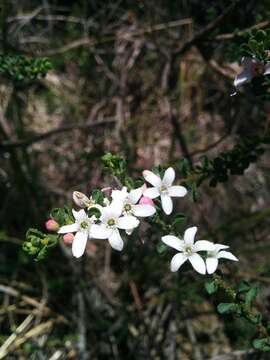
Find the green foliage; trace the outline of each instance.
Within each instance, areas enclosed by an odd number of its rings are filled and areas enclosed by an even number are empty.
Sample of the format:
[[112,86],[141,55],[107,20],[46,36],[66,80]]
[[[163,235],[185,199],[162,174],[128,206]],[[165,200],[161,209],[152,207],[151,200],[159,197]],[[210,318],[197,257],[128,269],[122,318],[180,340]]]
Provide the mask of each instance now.
[[259,60],[264,61],[265,61],[269,60],[269,56],[268,52],[270,48],[270,29],[265,29],[267,30],[256,30],[250,33],[249,37],[247,42],[242,44],[240,48],[242,56],[253,57],[254,57]]
[[66,206],[63,208],[54,208],[51,212],[51,217],[61,226],[69,224],[72,224],[74,221],[74,219],[70,208]]
[[218,286],[215,281],[210,281],[205,283],[205,288],[208,294],[211,295],[218,291]]
[[175,228],[179,226],[180,225],[181,225],[186,221],[187,217],[185,214],[181,213],[176,213],[178,214],[175,214],[172,220],[172,224],[171,222],[173,228]]
[[231,149],[220,153],[218,156],[211,160],[207,156],[203,156],[198,164],[197,163],[194,170],[190,167],[186,159],[182,159],[177,162],[177,165],[183,175],[185,176],[187,185],[192,192],[194,201],[197,199],[197,187],[201,185],[201,183],[207,179],[209,180],[209,185],[213,187],[217,186],[217,184],[227,182],[231,175],[243,175],[245,170],[249,167],[251,163],[256,162],[258,159],[265,151],[264,145],[269,144],[270,138],[269,136],[265,137],[249,137],[243,139]]
[[[251,324],[256,326],[259,333],[262,337],[266,337],[269,341],[268,331],[265,325],[261,314],[254,309],[253,308],[253,304],[258,292],[258,288],[252,285],[246,281],[243,281],[238,285],[236,290],[229,285],[218,275],[214,275],[214,280],[205,284],[205,287],[208,293],[211,294],[215,293],[219,289],[224,291],[227,296],[231,299],[231,302],[223,302],[218,304],[217,309],[220,314],[233,314],[238,317],[247,320]],[[264,342],[257,341],[254,345],[263,347]],[[263,351],[268,351],[267,346],[265,345]]]
[[168,249],[168,248],[164,243],[160,242],[156,247],[158,253],[161,254],[165,253]]
[[26,234],[26,240],[23,244],[23,250],[35,258],[36,262],[37,261],[44,259],[47,254],[48,250],[56,245],[58,241],[57,239],[57,235],[47,234],[45,234],[36,229],[29,229]]
[[124,184],[129,189],[133,189],[134,185],[133,179],[127,176],[127,164],[125,160],[121,157],[117,155],[114,155],[110,153],[106,153],[102,158],[102,163],[105,174],[106,173],[114,176],[120,180],[122,184]]
[[96,218],[100,218],[101,214],[100,210],[99,209],[95,207],[91,207],[91,208],[86,210],[88,216],[90,217],[95,216]]
[[49,59],[45,58],[28,58],[24,56],[14,55],[0,55],[0,76],[4,77],[15,82],[25,82],[32,81],[45,76],[50,69],[52,69],[52,65]]
[[269,352],[270,350],[270,339],[268,338],[263,338],[259,339],[255,339],[253,342],[253,344],[254,348],[264,352]]
[[221,314],[238,313],[239,313],[239,309],[240,310],[238,305],[234,303],[220,303],[217,307],[218,312]]
[[104,194],[101,190],[97,189],[94,189],[91,196],[93,201],[98,204],[103,205],[104,203]]

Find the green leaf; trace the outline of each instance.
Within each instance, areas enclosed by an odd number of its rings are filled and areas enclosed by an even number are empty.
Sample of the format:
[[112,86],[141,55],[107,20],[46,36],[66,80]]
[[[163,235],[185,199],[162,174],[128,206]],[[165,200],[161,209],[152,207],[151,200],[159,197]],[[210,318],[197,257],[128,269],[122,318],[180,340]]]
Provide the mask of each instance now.
[[51,217],[61,226],[71,224],[74,222],[74,219],[71,211],[70,208],[66,207],[62,208],[54,208],[51,212]]
[[211,295],[215,293],[216,291],[217,293],[218,287],[218,286],[215,281],[208,281],[210,282],[206,282],[204,285],[206,290],[209,295]]
[[159,243],[156,248],[157,248],[157,252],[160,254],[161,254],[165,253],[168,249],[168,247],[163,243]]
[[185,222],[187,217],[186,216],[185,214],[181,213],[177,213],[173,218],[172,222],[172,226],[176,226]]
[[245,300],[246,305],[251,306],[251,305],[253,301],[256,297],[258,292],[258,288],[256,287],[251,287],[253,288],[249,288],[251,289],[246,293]]
[[242,280],[244,281],[241,281],[238,287],[238,292],[248,292],[250,290],[251,286],[248,281]]
[[226,314],[236,312],[238,309],[238,305],[234,303],[220,303],[217,308],[218,312],[221,314]]
[[263,339],[255,339],[253,342],[253,344],[254,348],[264,352],[269,352],[270,350],[270,344],[269,339],[265,338],[261,338]]
[[100,210],[99,209],[95,207],[91,207],[91,208],[87,210],[87,214],[89,217],[94,216],[97,218],[100,218],[101,214]]
[[101,190],[97,189],[95,189],[93,190],[91,195],[94,202],[98,204],[103,205],[104,199],[104,194]]

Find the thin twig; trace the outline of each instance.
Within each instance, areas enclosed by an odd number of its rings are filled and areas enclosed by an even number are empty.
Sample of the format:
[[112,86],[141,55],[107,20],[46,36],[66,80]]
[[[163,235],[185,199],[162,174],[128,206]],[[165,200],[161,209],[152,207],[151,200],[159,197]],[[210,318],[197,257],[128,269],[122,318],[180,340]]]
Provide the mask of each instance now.
[[55,135],[76,130],[86,130],[92,128],[99,127],[103,125],[108,125],[116,123],[114,118],[108,118],[103,120],[102,120],[91,123],[81,124],[75,124],[66,126],[62,126],[58,128],[54,129],[42,134],[36,135],[28,139],[24,139],[12,141],[5,141],[1,143],[0,144],[0,150],[2,149],[5,151],[7,151],[14,148],[21,147],[27,147],[33,144],[44,140]]

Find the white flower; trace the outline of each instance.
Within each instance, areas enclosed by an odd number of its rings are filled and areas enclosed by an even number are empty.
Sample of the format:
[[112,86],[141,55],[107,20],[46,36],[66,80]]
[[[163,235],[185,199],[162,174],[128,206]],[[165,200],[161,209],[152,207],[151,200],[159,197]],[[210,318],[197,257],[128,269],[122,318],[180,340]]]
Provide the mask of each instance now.
[[101,208],[100,224],[94,224],[91,228],[91,236],[97,239],[107,239],[112,247],[116,250],[121,251],[123,248],[123,241],[120,234],[119,229],[122,229],[127,231],[131,231],[139,225],[139,220],[135,217],[131,215],[121,216],[123,208],[123,201],[119,200],[113,200],[109,206]]
[[150,183],[153,187],[144,190],[143,195],[152,199],[156,198],[160,196],[161,200],[162,207],[164,211],[167,215],[171,214],[173,209],[173,205],[171,197],[184,197],[187,193],[187,189],[182,186],[174,186],[172,185],[174,181],[175,177],[175,170],[171,167],[166,170],[162,180],[159,176],[148,170],[143,171],[143,175],[146,181]]
[[123,214],[126,215],[133,215],[137,217],[146,217],[154,215],[156,211],[155,207],[150,205],[142,204],[137,204],[141,197],[143,193],[143,187],[131,190],[132,191],[128,192],[126,187],[123,187],[122,190],[113,190],[111,195],[113,200],[118,200],[123,202]]
[[224,250],[224,249],[228,249],[230,247],[225,245],[219,244],[215,244],[215,246],[214,250],[208,251],[206,261],[206,266],[208,274],[211,274],[215,272],[218,266],[219,259],[223,258],[235,261],[239,261],[238,260],[231,252],[225,251]]
[[197,231],[197,227],[190,227],[185,231],[184,236],[184,241],[175,236],[171,235],[163,236],[162,241],[167,245],[179,251],[172,259],[170,265],[171,271],[175,272],[188,260],[196,271],[201,274],[206,274],[206,266],[204,261],[202,257],[197,253],[200,251],[212,251],[215,249],[214,244],[206,240],[199,240],[194,242],[195,235]]
[[71,233],[76,232],[74,239],[72,243],[72,252],[74,256],[78,258],[82,256],[84,252],[86,247],[87,239],[90,238],[90,230],[93,223],[96,219],[97,218],[93,217],[89,218],[85,212],[84,210],[77,211],[73,210],[72,210],[75,221],[74,223],[69,225],[65,225],[60,228],[58,232],[60,234]]
[[240,86],[246,82],[252,80],[255,76],[262,75],[269,75],[270,73],[270,62],[267,62],[265,65],[263,61],[260,61],[254,58],[243,57],[242,60],[243,71],[235,77],[234,84],[236,88]]

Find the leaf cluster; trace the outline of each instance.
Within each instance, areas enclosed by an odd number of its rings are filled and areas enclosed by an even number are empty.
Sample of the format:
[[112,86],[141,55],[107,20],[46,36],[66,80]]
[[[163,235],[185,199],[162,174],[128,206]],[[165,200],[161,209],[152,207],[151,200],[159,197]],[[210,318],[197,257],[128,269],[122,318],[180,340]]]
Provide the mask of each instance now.
[[36,262],[37,261],[44,259],[47,254],[48,250],[56,245],[58,241],[57,239],[57,235],[53,234],[45,234],[40,231],[32,228],[27,231],[26,235],[26,239],[24,243],[23,244],[23,250],[35,258]]
[[270,137],[250,137],[243,139],[231,149],[220,153],[220,154],[213,159],[209,159],[206,155],[201,158],[200,162],[196,165],[194,169],[191,169],[186,159],[182,159],[177,162],[177,165],[183,175],[186,179],[187,184],[194,192],[201,183],[207,179],[209,180],[209,185],[212,187],[216,187],[218,183],[226,183],[231,175],[243,175],[245,170],[249,167],[251,163],[256,162],[258,159],[265,151],[264,145],[269,144],[270,142]]
[[1,76],[16,83],[27,82],[32,81],[45,76],[50,69],[52,69],[52,64],[48,58],[28,58],[24,56],[16,55],[0,55],[0,76]]

